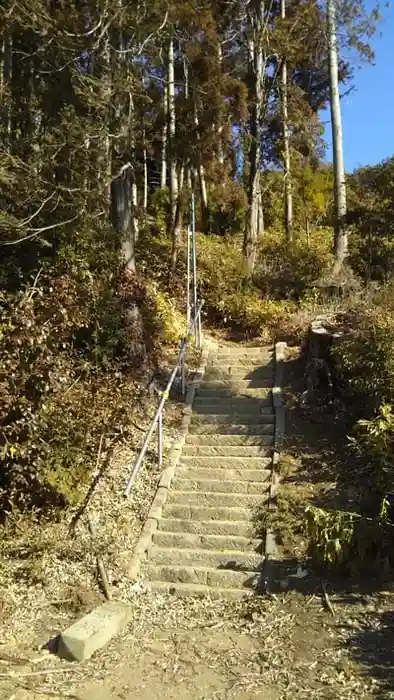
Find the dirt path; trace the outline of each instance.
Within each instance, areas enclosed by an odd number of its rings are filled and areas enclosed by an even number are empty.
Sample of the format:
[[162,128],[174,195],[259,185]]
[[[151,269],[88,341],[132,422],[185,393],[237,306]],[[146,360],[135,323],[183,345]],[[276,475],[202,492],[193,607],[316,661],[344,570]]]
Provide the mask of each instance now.
[[270,594],[237,603],[192,599],[181,600],[136,587],[129,593],[134,617],[124,633],[88,662],[71,666],[39,648],[50,628],[57,631],[56,624],[62,627],[62,618],[53,618],[23,645],[16,638],[12,661],[7,655],[11,646],[0,645],[0,700],[37,700],[41,698],[84,700],[176,700],[303,700],[389,700],[394,698],[394,599],[389,585],[379,591],[370,580],[352,586],[340,581],[326,581],[331,611],[322,597],[321,579],[303,564],[304,545],[301,531],[296,528],[304,503],[345,503],[357,498],[357,482],[352,474],[345,447],[346,429],[332,410],[301,409],[296,401],[300,374],[296,363],[289,362],[288,379],[288,412],[286,448],[283,461],[285,499],[289,506],[288,529],[283,550],[287,559],[287,574]]

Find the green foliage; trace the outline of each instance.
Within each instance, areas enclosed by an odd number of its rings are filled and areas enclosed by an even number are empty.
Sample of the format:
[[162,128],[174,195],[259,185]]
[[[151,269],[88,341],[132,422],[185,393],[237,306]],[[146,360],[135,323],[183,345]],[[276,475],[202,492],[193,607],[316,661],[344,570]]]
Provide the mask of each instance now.
[[320,229],[313,237],[309,246],[303,239],[297,238],[293,246],[289,248],[283,239],[282,235],[271,229],[262,238],[254,280],[256,285],[261,291],[263,295],[268,295],[276,299],[290,299],[299,302],[309,290],[315,287],[316,283],[331,269],[333,262],[331,250],[331,231],[327,229]]
[[367,281],[374,280],[385,282],[390,280],[394,272],[394,215],[393,211],[394,191],[394,156],[376,166],[363,168],[355,172],[349,182],[349,211],[348,218],[353,230],[350,239],[351,244],[349,261],[354,270]]
[[232,234],[236,234],[243,231],[248,205],[245,190],[235,181],[227,177],[225,181],[212,187],[209,196],[209,229],[211,233],[225,235]]
[[355,437],[352,438],[352,444],[357,453],[364,457],[366,456],[368,461],[368,469],[370,481],[381,496],[392,489],[394,481],[394,413],[391,404],[382,404],[377,413],[372,419],[361,419],[356,423]]
[[392,286],[382,292],[373,296],[368,305],[361,307],[352,314],[351,322],[354,329],[354,334],[352,339],[336,347],[334,353],[346,384],[346,391],[349,398],[360,405],[364,402],[366,413],[376,410],[381,403],[394,403],[394,325],[392,295]]
[[167,231],[170,217],[170,197],[168,188],[157,188],[154,192],[151,198],[150,205],[151,214],[159,232],[163,234]]
[[[309,159],[300,158],[295,153],[292,160],[293,226],[297,239],[301,239],[307,246],[308,238],[316,244],[321,235],[321,227],[330,224],[333,193],[333,174],[331,168],[323,165],[318,162],[312,167]],[[265,224],[267,228],[280,233],[284,238],[284,211],[283,207],[284,195],[284,187],[283,172],[267,171],[262,176],[262,182]],[[330,241],[332,246],[332,232]]]
[[162,291],[156,283],[150,282],[147,288],[151,301],[154,306],[154,312],[153,317],[157,328],[156,332],[157,342],[162,342],[165,344],[175,344],[180,342],[181,338],[185,336],[185,320],[184,315],[177,310],[175,301],[168,292]]
[[198,241],[199,249],[199,267],[201,294],[205,301],[205,307],[212,320],[223,323],[227,326],[242,330],[252,335],[260,335],[270,338],[284,325],[287,318],[295,308],[291,302],[275,300],[264,298],[257,287],[243,287],[243,263],[242,249],[239,240],[229,240],[223,241],[221,237],[211,236],[200,236]]
[[394,565],[393,551],[394,539],[394,526],[387,520],[387,505],[383,500],[379,515],[374,519],[364,517],[356,513],[327,510],[310,506],[306,510],[307,530],[310,546],[310,553],[316,563],[332,569],[338,569],[347,574],[366,574],[381,575]]

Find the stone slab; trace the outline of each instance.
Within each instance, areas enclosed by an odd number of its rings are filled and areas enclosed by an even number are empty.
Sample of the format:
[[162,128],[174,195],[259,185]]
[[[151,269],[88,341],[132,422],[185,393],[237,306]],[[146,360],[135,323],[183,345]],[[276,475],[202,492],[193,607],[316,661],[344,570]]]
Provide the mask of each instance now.
[[128,605],[118,602],[113,601],[105,603],[83,617],[61,633],[60,637],[58,655],[69,660],[75,660],[80,662],[91,657],[95,652],[104,646],[125,627],[130,617],[130,609]]

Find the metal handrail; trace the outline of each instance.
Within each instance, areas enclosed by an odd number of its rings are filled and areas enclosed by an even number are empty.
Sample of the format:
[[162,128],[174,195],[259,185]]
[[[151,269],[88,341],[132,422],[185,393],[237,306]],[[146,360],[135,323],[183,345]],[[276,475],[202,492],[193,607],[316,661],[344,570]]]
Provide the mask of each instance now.
[[[158,427],[158,458],[159,466],[162,466],[163,452],[163,409],[168,398],[175,378],[179,370],[181,371],[181,378],[182,394],[184,397],[186,388],[185,365],[185,357],[188,344],[191,338],[195,337],[197,347],[201,347],[201,314],[203,301],[201,301],[195,312],[189,325],[187,335],[181,341],[177,361],[172,371],[166,387],[161,396],[160,402],[146,435],[143,443],[130,475],[123,495],[127,498],[144,459],[146,452],[156,426]],[[194,311],[195,307],[191,310]]]

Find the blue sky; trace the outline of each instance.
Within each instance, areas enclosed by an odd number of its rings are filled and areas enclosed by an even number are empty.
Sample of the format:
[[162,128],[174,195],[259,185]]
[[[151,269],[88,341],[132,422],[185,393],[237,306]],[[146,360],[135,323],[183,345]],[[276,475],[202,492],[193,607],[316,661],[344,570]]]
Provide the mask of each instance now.
[[[356,67],[353,82],[355,89],[341,100],[343,124],[345,163],[346,170],[351,171],[360,166],[376,164],[385,158],[394,155],[394,90],[392,74],[394,51],[394,7],[382,8],[383,21],[379,23],[378,30],[372,40],[372,45],[375,52],[375,65],[362,64]],[[328,111],[324,111],[321,116],[326,128],[325,139],[328,146],[326,158],[331,161],[331,130]],[[366,5],[372,8],[373,4],[372,0],[367,0]]]

